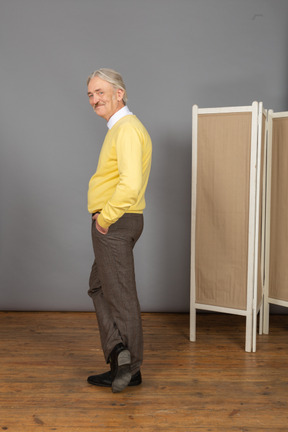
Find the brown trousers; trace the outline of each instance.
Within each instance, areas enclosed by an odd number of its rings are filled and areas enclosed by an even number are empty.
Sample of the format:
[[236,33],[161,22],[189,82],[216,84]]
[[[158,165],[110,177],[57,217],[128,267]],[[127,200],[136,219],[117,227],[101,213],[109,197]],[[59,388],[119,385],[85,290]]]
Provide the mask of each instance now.
[[136,288],[134,265],[133,249],[143,230],[143,215],[126,213],[114,224],[110,226],[108,233],[104,235],[97,231],[95,221],[92,221],[92,240],[95,259],[91,270],[88,294],[93,300],[99,327],[102,348],[106,362],[108,363],[110,354],[116,344],[122,342],[129,350],[131,354],[131,369],[132,375],[139,370],[143,360],[143,337],[141,315]]

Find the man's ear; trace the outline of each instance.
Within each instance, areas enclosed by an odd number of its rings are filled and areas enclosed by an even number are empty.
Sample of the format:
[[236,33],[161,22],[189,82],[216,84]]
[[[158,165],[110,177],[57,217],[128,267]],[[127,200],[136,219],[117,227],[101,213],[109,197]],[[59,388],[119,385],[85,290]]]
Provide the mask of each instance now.
[[122,89],[117,89],[116,92],[116,96],[118,101],[119,101],[123,100],[124,94],[124,90]]

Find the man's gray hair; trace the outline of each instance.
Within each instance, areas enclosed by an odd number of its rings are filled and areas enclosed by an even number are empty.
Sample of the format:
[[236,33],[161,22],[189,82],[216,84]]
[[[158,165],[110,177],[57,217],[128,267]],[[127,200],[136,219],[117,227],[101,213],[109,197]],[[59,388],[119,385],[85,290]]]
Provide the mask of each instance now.
[[123,100],[124,105],[126,105],[127,101],[127,94],[125,85],[122,77],[119,73],[114,70],[106,68],[102,68],[95,71],[91,74],[90,75],[87,80],[87,85],[88,85],[91,79],[97,76],[102,79],[112,84],[115,89],[120,89],[124,91]]

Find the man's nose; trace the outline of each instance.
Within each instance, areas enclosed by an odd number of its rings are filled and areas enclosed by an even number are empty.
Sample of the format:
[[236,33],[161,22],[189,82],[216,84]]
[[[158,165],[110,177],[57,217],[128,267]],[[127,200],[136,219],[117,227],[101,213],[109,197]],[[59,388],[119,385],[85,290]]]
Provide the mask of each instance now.
[[94,105],[97,104],[99,100],[99,96],[96,94],[94,94],[93,97],[93,103]]

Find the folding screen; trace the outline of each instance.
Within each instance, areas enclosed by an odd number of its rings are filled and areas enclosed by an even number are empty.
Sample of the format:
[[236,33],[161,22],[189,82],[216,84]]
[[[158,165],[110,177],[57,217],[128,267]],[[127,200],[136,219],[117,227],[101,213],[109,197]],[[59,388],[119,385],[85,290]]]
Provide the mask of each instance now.
[[273,304],[288,307],[288,112],[274,113],[271,109],[268,113],[268,132],[267,155],[267,186],[266,229],[266,246],[265,273],[264,298],[264,333],[268,334],[269,330],[269,304]]
[[264,230],[262,222],[262,195],[264,176],[263,163],[264,159],[266,114],[261,103],[254,102],[252,106],[244,107],[200,109],[196,106],[193,107],[192,151],[192,201],[191,234],[191,281],[190,322],[190,341],[196,341],[196,309],[220,312],[246,316],[245,351],[256,351],[256,338],[257,314],[260,309],[260,333],[262,329],[263,279],[263,242]]

